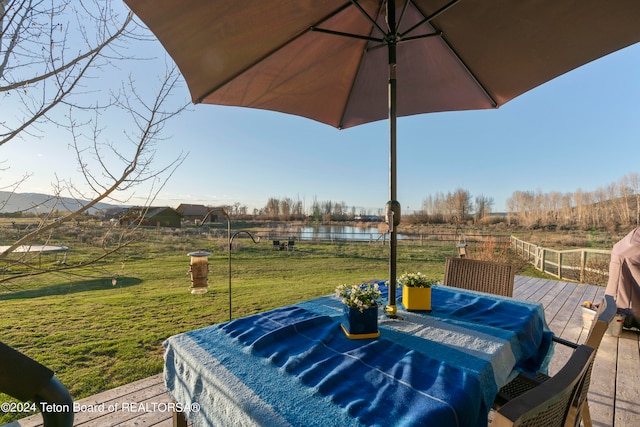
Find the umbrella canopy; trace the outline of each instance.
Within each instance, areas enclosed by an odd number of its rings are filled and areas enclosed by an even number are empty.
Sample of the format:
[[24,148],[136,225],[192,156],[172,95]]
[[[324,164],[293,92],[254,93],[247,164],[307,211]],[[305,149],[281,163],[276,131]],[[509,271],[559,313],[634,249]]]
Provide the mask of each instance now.
[[[388,51],[380,46],[388,42],[385,1],[311,0],[124,0],[152,30],[177,64],[186,80],[194,102],[248,107],[271,110],[307,117],[343,129],[388,117]],[[640,1],[565,0],[561,1],[465,0],[454,1],[430,0],[396,1],[397,36],[397,116],[430,112],[494,108],[555,77],[611,52],[640,41]],[[343,37],[322,30],[352,34],[361,37]]]
[[[391,222],[389,283],[395,283],[396,230],[400,217],[399,204],[396,200],[396,117],[431,112],[494,108],[545,82],[602,56],[640,41],[640,2],[633,0],[603,1],[599,0],[323,0],[124,0],[150,28],[176,62],[186,80],[194,102],[259,108],[303,116],[341,129],[387,118],[390,122],[390,201],[386,208]],[[389,286],[389,311],[395,315],[395,286]]]

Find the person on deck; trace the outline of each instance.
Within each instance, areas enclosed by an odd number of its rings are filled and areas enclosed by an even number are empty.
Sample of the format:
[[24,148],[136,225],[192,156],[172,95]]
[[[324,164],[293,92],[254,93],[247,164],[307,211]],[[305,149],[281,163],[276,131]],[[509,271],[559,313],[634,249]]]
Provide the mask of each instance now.
[[624,327],[629,328],[634,327],[640,329],[640,227],[637,227],[629,233],[622,239],[613,246],[609,269],[609,277],[605,294],[613,296],[615,298],[618,311],[625,316]]

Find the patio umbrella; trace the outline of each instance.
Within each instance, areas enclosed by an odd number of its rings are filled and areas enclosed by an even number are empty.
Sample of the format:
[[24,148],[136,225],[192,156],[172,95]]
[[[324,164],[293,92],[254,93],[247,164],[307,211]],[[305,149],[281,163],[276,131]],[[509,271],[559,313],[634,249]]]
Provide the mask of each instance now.
[[[597,58],[640,41],[640,2],[636,0],[382,0],[124,0],[149,27],[175,61],[186,80],[194,103],[207,103],[267,109],[306,117],[342,129],[387,118],[389,122],[389,201],[386,206],[390,232],[389,282],[396,282],[397,225],[400,221],[400,205],[396,199],[396,118],[420,113],[494,108],[543,83]],[[387,313],[395,317],[395,286],[390,286]]]

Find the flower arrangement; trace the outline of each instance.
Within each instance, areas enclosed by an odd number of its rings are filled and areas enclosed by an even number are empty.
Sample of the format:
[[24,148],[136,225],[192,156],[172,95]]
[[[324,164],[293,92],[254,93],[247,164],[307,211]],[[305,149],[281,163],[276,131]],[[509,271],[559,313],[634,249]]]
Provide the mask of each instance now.
[[420,272],[415,273],[406,273],[401,276],[398,280],[399,285],[404,285],[408,287],[412,287],[429,288],[433,285],[437,284],[438,280],[433,278],[429,278]]
[[381,297],[381,292],[378,285],[379,284],[356,285],[349,286],[345,284],[336,287],[335,293],[342,301],[346,306],[357,307],[361,313],[366,309],[377,305]]

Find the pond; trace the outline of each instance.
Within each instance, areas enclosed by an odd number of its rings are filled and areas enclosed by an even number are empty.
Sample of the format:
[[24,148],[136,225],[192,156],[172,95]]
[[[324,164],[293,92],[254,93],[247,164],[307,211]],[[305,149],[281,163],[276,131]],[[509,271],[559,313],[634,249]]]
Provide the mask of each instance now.
[[[288,231],[300,240],[325,240],[364,241],[381,241],[388,240],[389,235],[379,230],[377,226],[362,227],[331,225],[319,225],[311,227],[301,227],[297,229],[292,229]],[[399,234],[398,239],[403,238]]]

